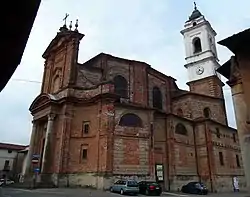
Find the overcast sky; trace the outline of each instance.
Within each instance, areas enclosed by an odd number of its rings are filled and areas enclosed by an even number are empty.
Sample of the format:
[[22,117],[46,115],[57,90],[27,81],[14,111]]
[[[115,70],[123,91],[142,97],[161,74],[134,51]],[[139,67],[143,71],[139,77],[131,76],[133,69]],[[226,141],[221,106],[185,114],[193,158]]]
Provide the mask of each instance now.
[[[79,56],[79,62],[83,62],[96,55],[102,52],[125,58],[143,61],[148,63],[154,68],[177,79],[177,83],[180,88],[187,89],[187,73],[184,67],[185,62],[183,38],[179,31],[183,29],[184,23],[193,10],[193,0],[72,0],[43,0],[40,7],[20,65],[11,79],[5,88],[0,94],[0,141],[13,143],[28,144],[31,130],[31,122],[32,118],[28,109],[33,100],[40,92],[40,88],[41,84],[37,83],[18,81],[15,79],[23,79],[33,81],[41,81],[42,79],[44,61],[41,56],[44,51],[50,42],[55,36],[59,28],[63,24],[62,20],[66,13],[70,14],[69,19],[74,22],[76,18],[79,19],[79,31],[86,35],[81,42]],[[218,41],[242,30],[249,28],[250,24],[250,0],[243,0],[239,1],[231,0],[197,0],[197,4],[198,8],[210,23],[218,34],[216,40]],[[235,123],[234,112],[232,104],[230,88],[227,85],[224,90],[227,107],[227,112],[230,126],[235,127]],[[217,45],[218,52],[220,63],[224,63],[232,54],[225,48]]]

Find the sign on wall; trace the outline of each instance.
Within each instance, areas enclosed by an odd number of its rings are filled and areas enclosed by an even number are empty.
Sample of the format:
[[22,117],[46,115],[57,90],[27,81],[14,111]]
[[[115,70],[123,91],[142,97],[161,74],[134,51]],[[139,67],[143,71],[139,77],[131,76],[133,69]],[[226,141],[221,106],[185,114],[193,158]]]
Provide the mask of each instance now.
[[163,181],[164,179],[164,172],[163,165],[161,164],[156,164],[156,170],[155,168],[156,172],[157,180],[159,181]]
[[39,161],[40,155],[36,154],[33,154],[32,157],[32,163],[38,163]]

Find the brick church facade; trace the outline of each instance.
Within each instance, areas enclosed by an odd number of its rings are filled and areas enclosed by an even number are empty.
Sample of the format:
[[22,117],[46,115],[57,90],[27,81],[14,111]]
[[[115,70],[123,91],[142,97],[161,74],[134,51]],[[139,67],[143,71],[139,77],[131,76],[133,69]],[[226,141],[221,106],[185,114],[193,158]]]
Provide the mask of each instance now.
[[[43,55],[45,62],[41,92],[29,107],[33,117],[33,129],[31,139],[29,156],[38,155],[39,160],[38,164],[33,164],[29,161],[26,175],[31,173],[34,168],[40,168],[41,182],[45,176],[46,180],[58,186],[83,186],[90,185],[94,187],[107,189],[117,178],[132,178],[138,180],[158,180],[166,191],[177,191],[184,184],[190,181],[201,180],[209,187],[210,191],[232,191],[232,177],[238,177],[240,186],[244,186],[244,175],[237,132],[234,128],[228,127],[222,88],[223,84],[215,71],[218,66],[215,42],[214,38],[216,34],[209,23],[196,8],[185,24],[185,29],[181,32],[184,36],[186,52],[187,68],[189,75],[189,91],[179,89],[175,79],[156,70],[146,63],[138,61],[125,59],[102,53],[82,64],[78,62],[78,52],[80,40],[85,36],[76,30],[69,29],[64,25],[49,45]],[[204,67],[199,63],[203,61]]]

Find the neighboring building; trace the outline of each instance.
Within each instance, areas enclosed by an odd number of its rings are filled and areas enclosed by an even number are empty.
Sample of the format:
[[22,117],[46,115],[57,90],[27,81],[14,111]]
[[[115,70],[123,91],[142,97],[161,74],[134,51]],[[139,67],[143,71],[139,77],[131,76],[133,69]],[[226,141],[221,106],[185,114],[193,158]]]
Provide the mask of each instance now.
[[19,173],[17,166],[18,166],[18,158],[17,156],[19,151],[25,149],[26,147],[27,146],[13,144],[1,143],[0,144],[0,178],[9,178],[16,179]]
[[[190,91],[181,90],[177,87],[175,79],[156,70],[146,63],[134,60],[129,60],[102,53],[82,64],[78,63],[79,42],[85,36],[76,30],[70,30],[64,25],[43,54],[45,60],[43,80],[41,92],[31,105],[30,110],[33,116],[33,127],[28,158],[27,172],[34,168],[41,168],[41,181],[50,182],[58,186],[81,185],[91,185],[98,188],[107,188],[117,178],[128,177],[138,179],[157,179],[163,186],[164,190],[176,191],[189,181],[198,180],[205,182],[211,191],[232,191],[232,180],[235,176],[239,178],[241,187],[244,187],[244,176],[237,132],[234,128],[229,127],[227,121],[221,80],[216,70],[219,66],[216,49],[215,32],[208,21],[195,7],[195,9],[181,32],[184,37],[184,42],[186,50],[186,57]],[[38,165],[31,165],[31,157],[38,154],[40,158]]]
[[228,79],[228,85],[231,87],[233,100],[235,111],[236,120],[243,158],[243,161],[248,189],[250,192],[250,152],[248,152],[250,148],[250,86],[250,30],[249,28],[241,32],[225,39],[218,43],[225,46],[232,51],[235,55],[228,61],[217,70]]
[[27,146],[26,148],[18,152],[17,159],[18,157],[18,173],[19,171],[18,178],[19,176],[18,180],[19,182],[23,182],[24,180],[25,172],[27,167],[28,153],[29,147]]

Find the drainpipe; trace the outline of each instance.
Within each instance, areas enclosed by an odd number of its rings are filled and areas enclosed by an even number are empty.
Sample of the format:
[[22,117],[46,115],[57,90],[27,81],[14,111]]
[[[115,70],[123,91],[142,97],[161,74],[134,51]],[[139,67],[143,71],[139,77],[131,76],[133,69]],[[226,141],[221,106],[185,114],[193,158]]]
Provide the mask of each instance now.
[[198,157],[197,148],[196,137],[195,133],[196,135],[195,130],[195,124],[193,124],[193,134],[194,142],[195,154],[196,168],[199,181],[200,182],[201,182],[201,178],[199,170]]
[[207,125],[205,122],[205,137],[206,143],[207,155],[208,163],[209,173],[210,181],[211,189],[212,193],[214,189],[213,190],[213,185],[212,174],[211,170],[210,155],[210,151],[208,145],[208,135],[207,131],[208,127],[207,129]]
[[[101,83],[101,87],[100,102],[100,108],[98,110],[99,116],[98,127],[97,142],[98,146],[97,151],[97,179],[96,186],[98,190],[99,184],[99,167],[100,157],[99,159],[100,153],[99,154],[100,150],[100,133],[101,129],[102,117],[102,104],[103,106],[102,99],[103,87],[103,83]],[[102,61],[101,63],[101,68],[102,66]]]
[[[168,130],[166,133],[166,149],[167,163],[166,161],[167,165],[166,163],[167,167],[166,165],[167,169],[166,168],[167,172],[167,176],[168,186],[168,191],[170,191],[170,180],[169,175],[170,177],[170,171],[169,166],[170,168],[169,161],[169,149],[168,145],[169,147],[168,140]],[[167,128],[167,119],[165,119],[165,128]]]

